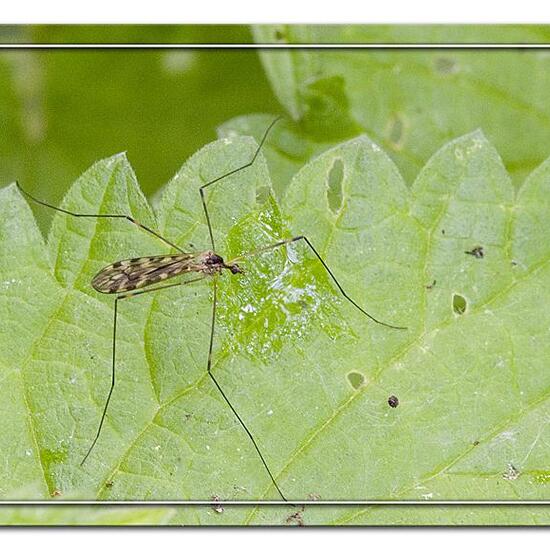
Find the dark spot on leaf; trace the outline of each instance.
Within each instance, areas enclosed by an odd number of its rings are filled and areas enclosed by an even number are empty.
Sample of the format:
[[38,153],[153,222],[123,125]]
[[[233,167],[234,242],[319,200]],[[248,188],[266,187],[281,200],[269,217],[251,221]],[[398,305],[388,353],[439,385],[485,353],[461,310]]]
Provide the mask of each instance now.
[[326,141],[328,136],[333,140],[341,140],[355,136],[364,131],[363,127],[356,122],[351,112],[348,98],[349,92],[346,88],[346,82],[342,76],[335,75],[329,77],[319,78],[309,82],[302,92],[302,99],[304,103],[304,113],[301,121],[301,125],[304,131],[315,139]]
[[434,62],[434,67],[436,71],[441,74],[453,74],[459,72],[459,66],[458,62],[454,59],[450,57],[437,57]]
[[60,490],[56,489],[52,491],[51,496],[53,497],[57,497],[62,495],[60,494],[62,494]]
[[359,372],[355,371],[352,371],[347,374],[348,381],[355,391],[365,384],[365,379],[364,375]]
[[441,229],[441,234],[444,235],[445,235],[445,229]]
[[433,282],[425,287],[428,290],[430,290],[435,287],[436,283],[436,281],[434,278]]
[[479,246],[477,246],[472,249],[468,251],[465,251],[465,254],[471,255],[478,259],[480,259],[484,257],[484,251],[483,247]]
[[296,512],[292,514],[287,517],[286,522],[288,524],[294,524],[300,526],[304,526],[303,514],[305,507],[303,504],[300,509]]
[[399,405],[399,400],[396,395],[391,395],[388,399],[388,404],[390,407],[395,408]]
[[342,186],[344,171],[342,159],[335,159],[328,174],[327,183],[327,198],[331,211],[335,214],[339,212],[342,206],[343,199]]
[[467,305],[466,299],[462,296],[458,294],[454,294],[452,300],[452,302],[453,310],[456,314],[461,315],[466,311]]
[[276,41],[278,41],[280,42],[285,40],[286,39],[286,35],[284,31],[281,29],[277,28],[274,33]]
[[[212,509],[216,512],[220,514],[224,513],[224,509],[222,505],[218,504],[214,504],[213,506],[212,504]],[[220,501],[220,497],[216,495],[215,495],[210,498],[215,502],[215,503]]]
[[113,481],[111,480],[109,480],[105,482],[105,486],[108,488],[111,488],[113,485]]

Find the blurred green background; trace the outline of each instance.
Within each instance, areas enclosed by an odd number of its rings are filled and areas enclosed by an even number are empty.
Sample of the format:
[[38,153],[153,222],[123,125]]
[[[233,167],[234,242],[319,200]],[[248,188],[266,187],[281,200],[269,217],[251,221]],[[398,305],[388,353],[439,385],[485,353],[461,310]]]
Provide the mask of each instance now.
[[[0,50],[0,187],[17,179],[28,189],[57,204],[70,184],[95,161],[125,150],[143,189],[149,195],[167,182],[189,156],[206,143],[216,138],[216,127],[234,116],[254,112],[277,112],[281,110],[271,90],[255,50],[161,50]],[[252,42],[250,31],[246,26],[221,27],[198,26],[157,28],[158,37],[152,27],[99,27],[34,26],[0,28],[1,42],[134,42],[151,41],[200,43],[218,41],[221,35],[226,42]],[[43,209],[34,209],[42,227],[47,227],[50,213]]]
[[[17,179],[31,191],[56,204],[73,181],[97,160],[125,150],[142,188],[149,197],[172,177],[189,156],[220,134],[235,132],[260,138],[276,112],[287,115],[264,148],[277,198],[281,198],[292,175],[319,152],[364,132],[389,154],[409,185],[427,161],[444,143],[480,129],[497,149],[516,187],[550,154],[550,106],[546,91],[550,85],[550,48],[460,49],[266,49],[197,49],[53,49],[45,47],[40,49],[0,49],[0,188]],[[510,25],[491,26],[323,25],[269,25],[263,26],[179,25],[0,26],[0,42],[45,44],[100,43],[268,44],[455,43],[550,44],[550,26]],[[46,228],[52,213],[38,207],[34,211],[42,227]]]

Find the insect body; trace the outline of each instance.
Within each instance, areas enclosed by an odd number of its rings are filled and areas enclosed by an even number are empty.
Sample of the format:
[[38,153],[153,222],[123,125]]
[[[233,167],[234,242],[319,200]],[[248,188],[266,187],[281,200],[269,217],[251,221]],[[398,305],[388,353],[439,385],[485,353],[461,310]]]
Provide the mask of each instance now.
[[[34,202],[65,214],[78,218],[105,218],[125,220],[154,236],[178,252],[170,254],[133,258],[115,262],[105,267],[95,275],[91,283],[97,292],[115,295],[113,315],[111,382],[96,434],[81,463],[83,465],[94,448],[100,436],[112,394],[115,386],[118,307],[119,302],[124,299],[177,286],[190,284],[211,277],[213,282],[212,311],[206,369],[208,376],[248,436],[275,488],[283,500],[287,500],[284,495],[268,465],[253,435],[212,372],[212,354],[215,334],[217,299],[217,278],[225,269],[234,274],[240,274],[244,272],[237,262],[298,241],[305,243],[310,250],[321,264],[345,299],[372,321],[393,329],[401,329],[405,328],[382,322],[369,313],[349,296],[307,236],[302,235],[279,241],[244,254],[227,262],[217,254],[212,227],[205,197],[205,190],[212,185],[251,166],[255,161],[271,129],[279,119],[275,119],[267,129],[251,160],[247,163],[202,185],[199,191],[211,244],[211,250],[196,253],[185,251],[154,230],[145,226],[131,216],[124,214],[93,214],[73,212],[47,203],[31,195],[18,185],[20,191]],[[166,285],[166,281],[186,274],[192,274],[192,278],[183,278]]]
[[141,257],[118,261],[103,268],[92,280],[92,287],[97,291],[103,293],[123,293],[146,287],[186,273],[194,273],[206,275],[212,275],[227,269],[234,274],[243,272],[237,264],[225,264],[224,259],[210,250],[199,254],[182,254]]

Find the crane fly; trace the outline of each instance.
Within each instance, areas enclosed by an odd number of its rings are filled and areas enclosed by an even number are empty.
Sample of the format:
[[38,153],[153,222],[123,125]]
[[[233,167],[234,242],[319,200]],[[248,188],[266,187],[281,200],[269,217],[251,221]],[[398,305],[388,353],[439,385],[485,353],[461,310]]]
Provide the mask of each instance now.
[[[83,466],[100,437],[115,384],[118,304],[121,300],[131,297],[201,281],[208,277],[213,279],[213,292],[210,331],[206,368],[209,377],[249,438],[267,474],[283,501],[287,500],[247,424],[238,412],[218,382],[212,371],[212,353],[215,333],[217,298],[217,288],[216,277],[226,270],[235,275],[242,275],[244,271],[237,262],[299,241],[304,242],[320,263],[345,299],[373,322],[394,329],[403,329],[407,328],[382,322],[369,313],[348,295],[335,276],[307,236],[301,235],[278,241],[266,246],[248,252],[227,262],[217,254],[211,222],[205,198],[205,190],[210,186],[253,165],[259,154],[271,130],[281,117],[277,117],[267,128],[251,160],[244,164],[202,185],[199,190],[210,241],[211,249],[203,252],[187,252],[154,230],[142,224],[131,216],[124,214],[98,214],[78,213],[54,206],[31,195],[17,183],[19,190],[33,202],[71,216],[79,218],[105,218],[126,220],[157,238],[165,244],[176,250],[178,253],[133,258],[114,262],[100,270],[91,281],[92,288],[101,293],[114,294],[111,375],[111,382],[96,434],[80,464]],[[160,284],[185,274],[193,274],[191,278],[167,284]]]
[[228,269],[232,274],[242,273],[242,269],[236,264],[226,264],[220,256],[210,251],[199,253],[184,253],[173,255],[162,255],[134,258],[116,262],[105,267],[92,279],[91,284],[96,291],[103,293],[119,293],[133,291],[187,273],[194,273],[206,276],[221,272],[222,269]]

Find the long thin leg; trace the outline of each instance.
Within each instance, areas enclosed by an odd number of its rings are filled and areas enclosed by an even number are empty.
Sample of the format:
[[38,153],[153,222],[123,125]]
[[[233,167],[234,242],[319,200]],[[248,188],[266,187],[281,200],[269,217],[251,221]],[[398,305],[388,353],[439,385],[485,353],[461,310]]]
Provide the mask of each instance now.
[[347,293],[341,285],[331,270],[311,242],[306,236],[301,235],[289,239],[283,240],[244,254],[230,261],[230,264],[246,258],[267,252],[281,246],[285,246],[296,241],[303,240],[313,252],[331,278],[341,293],[349,302],[370,319],[376,323],[393,329],[406,330],[408,327],[404,327],[392,325],[379,320],[370,314],[354,301]]
[[35,197],[22,188],[20,184],[16,182],[17,187],[23,194],[36,203],[54,210],[60,212],[79,218],[100,218],[123,219],[128,221],[159,239],[169,246],[185,254],[185,251],[155,231],[144,225],[130,216],[122,214],[90,214],[73,212],[50,204]]
[[255,161],[268,136],[269,132],[273,127],[282,117],[276,117],[271,123],[265,131],[263,136],[251,160],[245,164],[222,175],[208,182],[199,188],[199,191],[207,224],[212,247],[212,251],[215,251],[215,243],[210,219],[205,198],[204,190],[211,185],[219,181],[251,166]]
[[221,394],[223,398],[243,428],[250,439],[255,449],[275,487],[281,497],[285,501],[287,501],[269,468],[252,434],[239,414],[233,406],[213,374],[211,369],[212,363],[212,355],[215,331],[216,312],[217,300],[217,285],[216,276],[213,279],[213,299],[210,337],[208,353],[207,370],[209,376]]
[[106,415],[109,403],[115,386],[116,344],[117,322],[118,304],[119,300],[125,299],[130,297],[161,290],[177,286],[180,286],[203,280],[204,276],[184,281],[148,289],[142,290],[120,295],[115,298],[114,307],[113,329],[112,342],[112,360],[111,383],[96,435],[86,454],[80,464],[82,467],[95,446],[100,436]]

